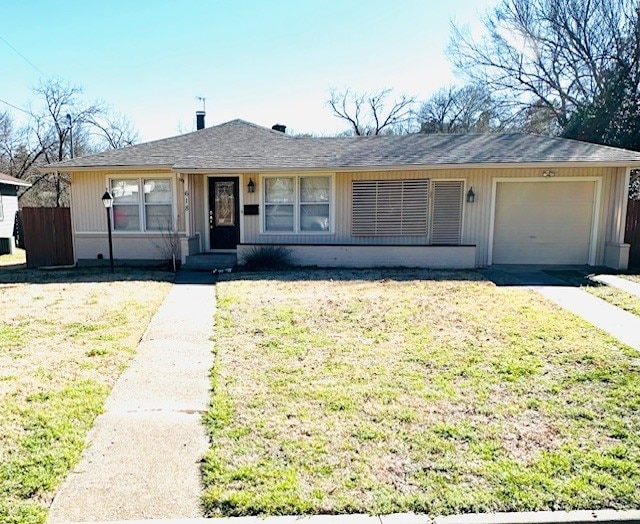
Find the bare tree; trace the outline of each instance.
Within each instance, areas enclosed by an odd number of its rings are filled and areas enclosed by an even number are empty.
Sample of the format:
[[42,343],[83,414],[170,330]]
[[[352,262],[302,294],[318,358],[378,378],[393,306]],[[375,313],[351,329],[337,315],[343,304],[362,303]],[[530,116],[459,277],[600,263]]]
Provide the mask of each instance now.
[[393,90],[387,88],[376,92],[366,93],[356,93],[348,89],[341,92],[332,89],[327,103],[335,116],[345,121],[349,124],[348,134],[360,136],[387,134],[400,134],[410,132],[415,98],[404,94],[389,100]]
[[[31,111],[34,115],[34,125],[33,130],[40,144],[47,162],[61,161],[67,157],[65,146],[70,146],[67,142],[72,128],[79,128],[92,122],[99,115],[103,114],[105,110],[104,105],[99,102],[94,102],[88,105],[84,105],[81,100],[82,88],[70,84],[61,80],[48,80],[39,84],[33,91],[42,100],[42,108],[38,111]],[[67,115],[71,115],[71,123],[67,120]]]
[[[56,173],[41,173],[37,168],[52,162],[131,144],[137,140],[137,134],[126,117],[113,112],[103,102],[86,103],[82,97],[82,88],[60,80],[47,80],[39,84],[33,91],[37,96],[36,102],[30,105],[30,119],[24,127],[16,129],[9,113],[0,113],[0,166],[11,175],[28,180],[33,185],[21,194],[21,205],[67,206],[68,202],[69,179],[67,175]],[[71,150],[71,133],[73,133],[73,156]]]
[[[72,128],[76,131],[76,139],[80,138],[82,126],[89,123],[94,117],[104,111],[103,105],[97,102],[87,105],[82,104],[81,97],[82,89],[61,80],[48,80],[40,83],[34,90],[40,101],[39,108],[31,108],[32,120],[29,131],[35,137],[37,144],[33,150],[42,158],[44,163],[50,163],[63,160],[69,156],[77,156],[70,151],[71,145],[69,139]],[[68,192],[69,180],[67,175],[56,173],[31,173],[29,178],[40,199],[51,205],[59,207],[68,205]],[[81,141],[77,140],[75,145]]]
[[24,178],[24,174],[36,163],[41,153],[37,148],[32,147],[29,143],[29,138],[25,132],[25,129],[16,129],[11,114],[7,111],[0,113],[0,169],[8,174],[17,178]]
[[[514,114],[541,117],[545,115],[553,119],[545,127],[564,131],[577,114],[587,119],[591,117],[590,108],[607,106],[609,120],[615,123],[617,111],[626,105],[637,105],[640,78],[638,5],[637,0],[500,0],[497,6],[487,13],[484,34],[480,39],[474,39],[468,31],[454,25],[449,52],[458,70],[466,79],[486,85],[490,90],[508,98],[513,106]],[[610,90],[613,78],[624,79],[624,86]],[[611,96],[622,91],[628,94],[616,101]],[[610,107],[612,102],[616,102],[616,107]]]
[[101,149],[117,149],[133,145],[138,142],[139,138],[138,134],[129,118],[122,114],[110,111],[109,112],[103,111],[102,113],[93,117],[89,122],[94,129],[94,134],[98,141],[98,147]]
[[470,85],[458,87],[452,85],[440,89],[422,104],[416,115],[422,133],[443,133],[496,132],[505,129],[509,124],[509,115],[501,103],[484,86],[476,85]]

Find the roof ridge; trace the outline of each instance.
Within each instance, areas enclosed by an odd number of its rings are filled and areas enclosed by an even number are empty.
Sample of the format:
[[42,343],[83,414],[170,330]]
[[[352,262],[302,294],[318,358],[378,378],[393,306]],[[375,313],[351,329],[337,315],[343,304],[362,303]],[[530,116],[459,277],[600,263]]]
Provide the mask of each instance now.
[[257,129],[263,131],[267,131],[271,133],[274,133],[279,136],[289,138],[293,138],[280,131],[275,130],[272,128],[266,127],[246,120],[239,118],[237,118],[230,121],[225,122],[211,127],[220,127],[225,125],[232,124],[240,123]]
[[[240,124],[260,130],[262,132],[268,132],[276,136],[283,137],[288,139],[293,137],[288,136],[281,132],[238,118],[212,126],[190,132],[132,145],[116,149],[107,150],[92,154],[78,157],[84,159],[89,159],[98,158],[103,155],[111,153],[113,151],[130,151],[137,148],[147,148],[178,140],[187,140],[191,137],[198,134],[210,133],[217,129],[227,126]],[[64,167],[66,163],[75,159],[69,159],[62,161],[53,163],[50,165],[60,165],[60,167]],[[160,156],[164,155],[160,155],[149,154],[148,157]]]

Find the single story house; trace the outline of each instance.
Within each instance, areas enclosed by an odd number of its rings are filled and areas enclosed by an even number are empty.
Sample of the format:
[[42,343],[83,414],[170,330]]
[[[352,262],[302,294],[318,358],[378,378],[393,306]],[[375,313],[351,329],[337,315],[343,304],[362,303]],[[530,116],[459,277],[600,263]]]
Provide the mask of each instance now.
[[13,253],[15,245],[14,231],[15,225],[15,217],[18,210],[18,187],[28,187],[31,185],[23,180],[0,173],[0,255]]
[[107,187],[114,197],[112,212],[114,258],[124,260],[163,259],[159,241],[170,232],[179,239],[182,260],[195,253],[236,252],[240,260],[254,246],[274,245],[288,247],[295,262],[302,265],[362,267],[385,266],[468,268],[504,264],[577,264],[604,265],[620,269],[627,267],[629,246],[623,243],[630,170],[640,167],[640,153],[566,139],[526,134],[415,135],[323,138],[287,136],[278,124],[272,130],[239,119],[204,129],[202,114],[197,132],[56,163],[45,169],[70,173],[73,238],[76,261],[100,258],[107,254],[107,223],[101,197]]

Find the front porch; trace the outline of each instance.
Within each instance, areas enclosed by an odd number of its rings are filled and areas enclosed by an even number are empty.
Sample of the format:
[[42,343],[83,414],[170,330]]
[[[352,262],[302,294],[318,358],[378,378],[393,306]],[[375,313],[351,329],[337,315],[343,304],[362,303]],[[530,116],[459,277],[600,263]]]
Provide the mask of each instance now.
[[237,265],[237,257],[236,253],[200,253],[186,256],[183,267],[187,269],[199,271],[207,271],[229,269]]

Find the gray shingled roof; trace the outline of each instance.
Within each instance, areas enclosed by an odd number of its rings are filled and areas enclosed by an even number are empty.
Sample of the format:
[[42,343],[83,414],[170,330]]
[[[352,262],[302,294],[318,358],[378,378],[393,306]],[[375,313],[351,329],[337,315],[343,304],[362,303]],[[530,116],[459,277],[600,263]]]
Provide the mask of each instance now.
[[62,171],[74,168],[109,167],[166,167],[181,171],[198,170],[245,170],[369,168],[480,164],[556,164],[572,162],[634,166],[640,166],[640,153],[631,151],[572,140],[538,135],[510,133],[504,134],[419,134],[396,136],[321,138],[297,138],[241,120],[235,120],[188,134],[52,164],[48,167]]
[[8,175],[0,172],[0,184],[9,185],[21,186],[28,187],[32,185],[25,181]]

